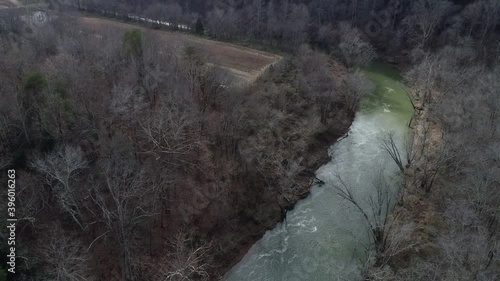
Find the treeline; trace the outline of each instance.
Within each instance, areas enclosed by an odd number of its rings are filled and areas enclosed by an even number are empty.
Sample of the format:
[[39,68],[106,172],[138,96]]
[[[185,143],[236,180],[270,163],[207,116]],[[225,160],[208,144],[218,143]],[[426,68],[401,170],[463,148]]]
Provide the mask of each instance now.
[[[341,22],[347,22],[361,31],[364,39],[373,43],[382,51],[390,55],[398,55],[402,49],[436,49],[446,45],[456,43],[459,38],[469,38],[478,48],[488,44],[496,44],[493,49],[498,50],[495,33],[498,29],[500,10],[500,2],[493,0],[461,1],[431,0],[406,1],[390,0],[381,1],[375,0],[364,1],[324,0],[295,1],[285,0],[259,0],[247,1],[229,0],[207,1],[177,1],[173,0],[165,2],[147,1],[97,1],[75,0],[72,4],[87,9],[103,9],[123,14],[135,13],[156,19],[170,21],[175,23],[181,21],[192,26],[192,30],[205,33],[218,39],[252,41],[290,50],[303,43],[312,43],[334,52],[338,41],[337,30]],[[484,51],[483,56],[498,54]]]
[[[126,31],[103,28],[99,34],[81,24],[75,18],[59,15],[51,23],[23,26],[23,20],[14,20],[0,32],[0,93],[3,101],[0,105],[0,161],[2,168],[16,169],[17,192],[16,205],[18,220],[17,245],[18,261],[15,280],[216,280],[267,229],[279,221],[285,211],[307,192],[314,170],[324,162],[326,148],[345,132],[361,98],[370,93],[369,81],[359,71],[346,71],[339,65],[338,79],[334,79],[329,57],[303,47],[296,55],[277,63],[252,85],[238,86],[226,72],[208,63],[194,47],[170,45],[157,37],[162,35],[137,29]],[[354,81],[363,81],[365,87],[358,87]],[[344,83],[342,76],[352,77]]]

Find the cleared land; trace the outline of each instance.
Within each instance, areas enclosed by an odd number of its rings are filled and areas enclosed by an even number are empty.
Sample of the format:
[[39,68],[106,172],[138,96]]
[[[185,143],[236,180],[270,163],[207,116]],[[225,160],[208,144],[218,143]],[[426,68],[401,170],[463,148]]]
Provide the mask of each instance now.
[[[159,38],[163,39],[167,42],[172,42],[186,46],[193,46],[205,57],[209,63],[219,66],[223,69],[227,70],[237,77],[247,82],[252,82],[268,67],[282,58],[278,55],[228,43],[209,40],[190,35],[174,32],[159,30],[152,30],[150,31],[159,34]],[[137,28],[137,26],[130,24],[99,18],[82,17],[78,20],[86,26],[97,33],[104,29],[115,28],[121,30],[128,30],[132,28]]]
[[0,9],[5,8],[12,8],[21,6],[18,0],[0,0]]

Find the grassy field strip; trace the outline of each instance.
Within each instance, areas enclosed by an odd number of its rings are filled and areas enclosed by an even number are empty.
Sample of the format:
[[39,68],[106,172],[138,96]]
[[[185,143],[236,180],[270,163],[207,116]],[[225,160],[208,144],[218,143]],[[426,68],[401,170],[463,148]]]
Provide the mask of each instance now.
[[[271,65],[282,59],[282,57],[278,55],[228,43],[210,40],[191,35],[174,32],[159,30],[148,30],[155,33],[167,43],[171,44],[172,42],[179,43],[183,46],[192,46],[196,48],[202,56],[206,58],[207,62],[227,70],[237,77],[249,83],[253,81]],[[94,32],[99,33],[106,29],[116,29],[120,31],[124,31],[133,28],[142,28],[135,25],[101,18],[85,17],[81,17],[79,20],[81,24],[88,27]]]

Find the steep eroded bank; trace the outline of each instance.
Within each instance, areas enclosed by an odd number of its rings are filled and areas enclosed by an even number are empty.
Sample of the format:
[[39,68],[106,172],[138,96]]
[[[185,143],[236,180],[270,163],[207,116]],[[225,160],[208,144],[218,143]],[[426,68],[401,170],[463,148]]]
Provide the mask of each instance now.
[[[279,65],[273,67],[258,80],[250,90],[255,99],[255,114],[260,117],[255,120],[254,127],[260,129],[251,131],[249,137],[241,146],[241,155],[247,164],[245,172],[237,176],[248,190],[242,194],[238,194],[232,204],[236,212],[229,215],[234,223],[230,228],[219,226],[212,237],[220,241],[229,241],[223,259],[224,265],[216,271],[222,275],[241,259],[252,245],[268,230],[273,228],[286,217],[286,213],[300,200],[308,196],[313,183],[317,181],[315,171],[331,159],[327,152],[337,139],[347,133],[354,116],[344,105],[342,101],[345,90],[343,81],[346,70],[343,65],[320,54],[322,59],[329,61],[330,74],[338,87],[338,95],[328,107],[326,122],[321,123],[321,102],[325,102],[299,84],[304,66],[300,60],[290,58]],[[318,56],[318,54],[309,54],[306,56]]]

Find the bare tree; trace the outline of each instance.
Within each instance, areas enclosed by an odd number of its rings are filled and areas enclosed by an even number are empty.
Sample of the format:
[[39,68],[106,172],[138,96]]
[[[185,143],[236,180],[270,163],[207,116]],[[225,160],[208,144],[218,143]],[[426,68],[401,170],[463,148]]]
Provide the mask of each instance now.
[[397,165],[402,173],[403,171],[404,173],[405,167],[403,165],[403,160],[401,155],[396,141],[395,140],[394,132],[389,132],[391,133],[388,133],[387,137],[382,140],[382,145],[383,149],[387,152]]
[[178,102],[173,104],[166,104],[158,111],[153,114],[142,126],[145,140],[150,144],[143,149],[145,153],[150,154],[168,164],[176,166],[183,165],[190,165],[194,164],[190,159],[190,153],[194,152],[200,144],[199,140],[196,136],[197,123],[197,118],[186,109]]
[[391,221],[392,225],[387,231],[386,247],[382,256],[374,257],[373,258],[377,259],[375,265],[373,264],[373,260],[370,254],[365,265],[364,274],[365,278],[369,280],[379,281],[388,280],[402,280],[409,281],[415,279],[410,279],[402,278],[401,273],[397,275],[389,265],[393,262],[397,261],[399,255],[409,251],[413,250],[417,243],[413,242],[414,238],[413,236],[417,228],[416,224],[412,222],[401,225],[397,225],[402,219],[398,217]]
[[304,171],[304,167],[301,165],[302,159],[287,159],[287,157],[279,152],[276,152],[272,154],[262,154],[257,157],[258,164],[259,164],[257,169],[264,175],[268,174],[265,170],[272,170],[274,175],[280,175],[276,177],[266,178],[266,180],[270,187],[274,188],[277,192],[281,194],[286,201],[291,202],[290,195],[295,195],[300,187],[298,184],[298,175]]
[[500,179],[498,175],[499,169],[484,159],[483,158],[481,163],[476,163],[472,169],[468,174],[466,181],[463,184],[464,189],[467,190],[467,199],[474,208],[475,211],[482,217],[486,219],[486,224],[489,231],[493,233],[496,231],[496,224],[498,220],[500,207],[500,193],[497,188],[498,186],[498,180]]
[[207,15],[207,26],[209,34],[210,34],[216,38],[219,39],[229,40],[237,34],[237,29],[239,18],[237,12],[232,8],[230,8],[225,11],[216,7],[213,11],[210,11]]
[[154,241],[156,237],[154,235],[155,218],[157,214],[160,214],[160,228],[165,228],[164,220],[165,214],[168,214],[170,206],[169,201],[171,200],[170,195],[173,185],[180,181],[176,178],[177,175],[167,168],[158,167],[156,161],[152,161],[145,168],[146,171],[152,171],[147,175],[148,181],[147,183],[149,191],[149,195],[144,204],[148,207],[147,212],[151,213],[149,231],[149,247],[150,255],[153,255],[155,249]]
[[211,252],[212,244],[210,243],[203,243],[196,245],[192,238],[188,235],[184,233],[178,233],[172,243],[173,251],[169,256],[168,263],[168,267],[164,274],[164,281],[183,281],[198,280],[205,281],[210,280],[210,276],[208,272],[212,265],[211,261],[213,257]]
[[405,78],[412,89],[417,94],[416,99],[418,100],[422,100],[427,103],[430,102],[431,94],[432,90],[434,90],[437,82],[438,73],[441,71],[440,66],[436,57],[429,55],[425,55],[424,59],[418,64],[412,68],[409,72],[405,74]]
[[[477,78],[483,71],[482,67],[476,66],[474,62],[476,58],[473,48],[467,46],[465,47],[445,47],[436,54],[431,54],[425,53],[421,62],[414,66],[410,71],[406,73],[405,78],[414,91],[417,93],[417,100],[420,100],[422,105],[431,103],[431,97],[441,99],[448,98],[448,96],[460,94],[463,97],[468,94]],[[438,90],[439,95],[431,95]],[[464,98],[457,100],[466,100]]]
[[137,83],[137,75],[135,70],[136,66],[132,65],[127,68],[131,70],[126,72],[122,76],[113,86],[110,97],[111,97],[109,108],[111,112],[115,114],[122,120],[133,119],[137,118],[138,113],[144,110],[146,107],[145,95],[149,94],[144,86]]
[[[474,279],[474,276],[486,278],[477,278],[480,280],[492,280],[491,277],[496,274],[498,268],[491,267],[494,259],[498,260],[497,252],[499,248],[497,236],[490,234],[482,220],[481,216],[467,200],[462,200],[455,197],[454,200],[447,200],[445,209],[443,215],[446,220],[448,227],[448,231],[441,234],[438,238],[438,244],[443,252],[443,264],[454,269],[444,274],[451,278],[458,280]],[[463,264],[468,264],[472,270],[465,268]]]
[[362,39],[361,34],[358,29],[345,22],[341,22],[339,25],[340,33],[340,39],[339,48],[343,56],[345,62],[347,66],[351,68],[356,67],[361,68],[367,65],[375,56],[375,52],[373,48],[370,44]]
[[392,223],[388,221],[388,215],[394,204],[396,196],[393,184],[386,181],[383,168],[375,178],[372,183],[373,189],[366,198],[362,198],[354,193],[354,188],[337,173],[336,178],[337,182],[333,185],[338,195],[352,205],[358,213],[362,215],[364,221],[369,229],[370,237],[375,250],[377,262],[382,261],[386,250],[388,237],[387,233]]
[[18,233],[22,232],[24,228],[30,225],[34,226],[40,213],[49,203],[49,194],[43,190],[40,190],[39,182],[41,181],[41,176],[23,171],[19,171],[19,181],[17,193],[16,208],[17,215],[19,223],[25,223],[20,229]]
[[258,37],[262,31],[263,33],[265,22],[264,24],[265,18],[265,2],[262,0],[253,0],[252,2],[247,8],[248,11],[250,24],[249,31],[254,37],[258,38]]
[[364,98],[373,93],[374,89],[374,85],[360,70],[356,70],[347,74],[344,80],[346,85],[347,92],[345,96],[345,102],[348,109],[351,114],[355,113],[356,109]]
[[386,236],[386,243],[383,255],[383,259],[378,264],[385,265],[391,261],[391,259],[397,258],[397,256],[405,251],[412,250],[416,245],[417,247],[417,242],[413,242],[414,238],[413,236],[416,229],[417,229],[417,225],[412,222],[406,223],[402,225],[395,225],[400,218],[394,213],[395,219],[391,221],[392,225],[390,227],[386,227],[388,230]]
[[[224,91],[217,100],[216,104],[217,114],[212,113],[211,116],[217,118],[207,118],[206,122],[209,123],[209,127],[206,131],[211,135],[215,142],[215,146],[227,160],[232,159],[238,155],[239,142],[245,138],[245,133],[249,128],[244,125],[249,115],[248,110],[249,106],[247,102],[248,98],[244,89],[231,88],[231,89]],[[219,160],[223,160],[222,156]]]
[[300,63],[301,74],[298,78],[300,89],[308,96],[313,96],[315,99],[319,109],[321,123],[326,124],[333,103],[338,100],[337,92],[337,88],[333,79],[330,69],[329,61],[328,57],[323,54],[316,52],[312,52],[306,48],[302,48],[301,53],[297,61]]
[[295,4],[293,3],[289,4],[285,2],[282,3],[281,10],[284,16],[281,22],[282,40],[281,44],[291,44],[291,46],[296,46],[306,41],[307,37],[306,30],[307,25],[309,21],[309,12],[306,5],[302,4]]
[[89,268],[89,257],[87,253],[80,243],[78,238],[70,236],[57,226],[53,226],[47,234],[46,239],[42,242],[39,250],[46,266],[46,271],[49,275],[51,280],[60,281],[90,281],[95,280]]
[[429,149],[431,139],[423,144],[422,155],[420,155],[418,161],[421,161],[422,173],[420,177],[420,186],[428,193],[431,191],[437,177],[440,172],[447,170],[451,174],[454,167],[458,167],[470,156],[468,151],[465,150],[463,143],[454,138],[458,137],[451,134],[443,136],[438,146],[432,149]]
[[222,98],[222,95],[226,92],[229,87],[233,86],[233,82],[231,78],[228,73],[217,67],[212,65],[207,65],[209,66],[203,68],[198,78],[199,90],[196,100],[199,107],[200,112],[204,115],[208,109],[213,108],[218,100]]
[[86,228],[83,221],[83,215],[81,207],[82,194],[82,190],[79,190],[77,185],[73,185],[72,182],[79,170],[83,169],[87,167],[87,162],[84,158],[82,150],[69,145],[61,145],[54,150],[54,151],[43,156],[35,156],[31,161],[29,165],[38,171],[46,175],[48,183],[51,184],[53,179],[57,182],[52,187],[63,209],[70,214],[73,219],[82,229]]
[[474,31],[480,26],[481,22],[481,18],[483,14],[483,5],[484,1],[476,1],[467,5],[462,12],[464,24],[468,25],[466,29],[466,33],[468,36],[472,36]]
[[114,235],[116,237],[120,252],[120,260],[122,275],[122,280],[127,281],[135,280],[133,269],[132,253],[135,231],[144,218],[154,215],[146,209],[147,198],[149,195],[145,177],[142,169],[138,168],[137,164],[132,160],[114,154],[111,158],[100,163],[100,167],[102,171],[103,184],[94,182],[90,195],[93,201],[98,207],[101,212],[102,216],[101,220]]
[[482,2],[484,6],[483,13],[483,19],[484,17],[482,24],[483,30],[481,36],[481,41],[479,42],[483,43],[488,34],[494,30],[498,23],[500,19],[500,3],[497,2],[499,1],[489,0],[483,0]]
[[430,40],[432,40],[436,30],[444,20],[446,15],[453,4],[449,1],[443,0],[434,1],[432,0],[418,0],[412,2],[411,14],[404,19],[407,26],[409,36],[413,38],[422,48],[426,48]]
[[485,75],[480,77],[478,81],[479,87],[483,93],[485,93],[488,104],[489,110],[489,119],[491,127],[490,131],[491,133],[491,137],[494,138],[497,134],[499,130],[498,125],[500,118],[500,100],[498,96],[498,89],[500,86],[500,68],[498,65],[495,69]]
[[[382,148],[387,152],[397,165],[401,172],[404,172],[405,169],[409,167],[415,158],[413,148],[413,138],[412,134],[408,133],[403,136],[404,139],[402,141],[398,141],[395,133],[391,130],[382,140]],[[402,149],[405,152],[401,152]]]

